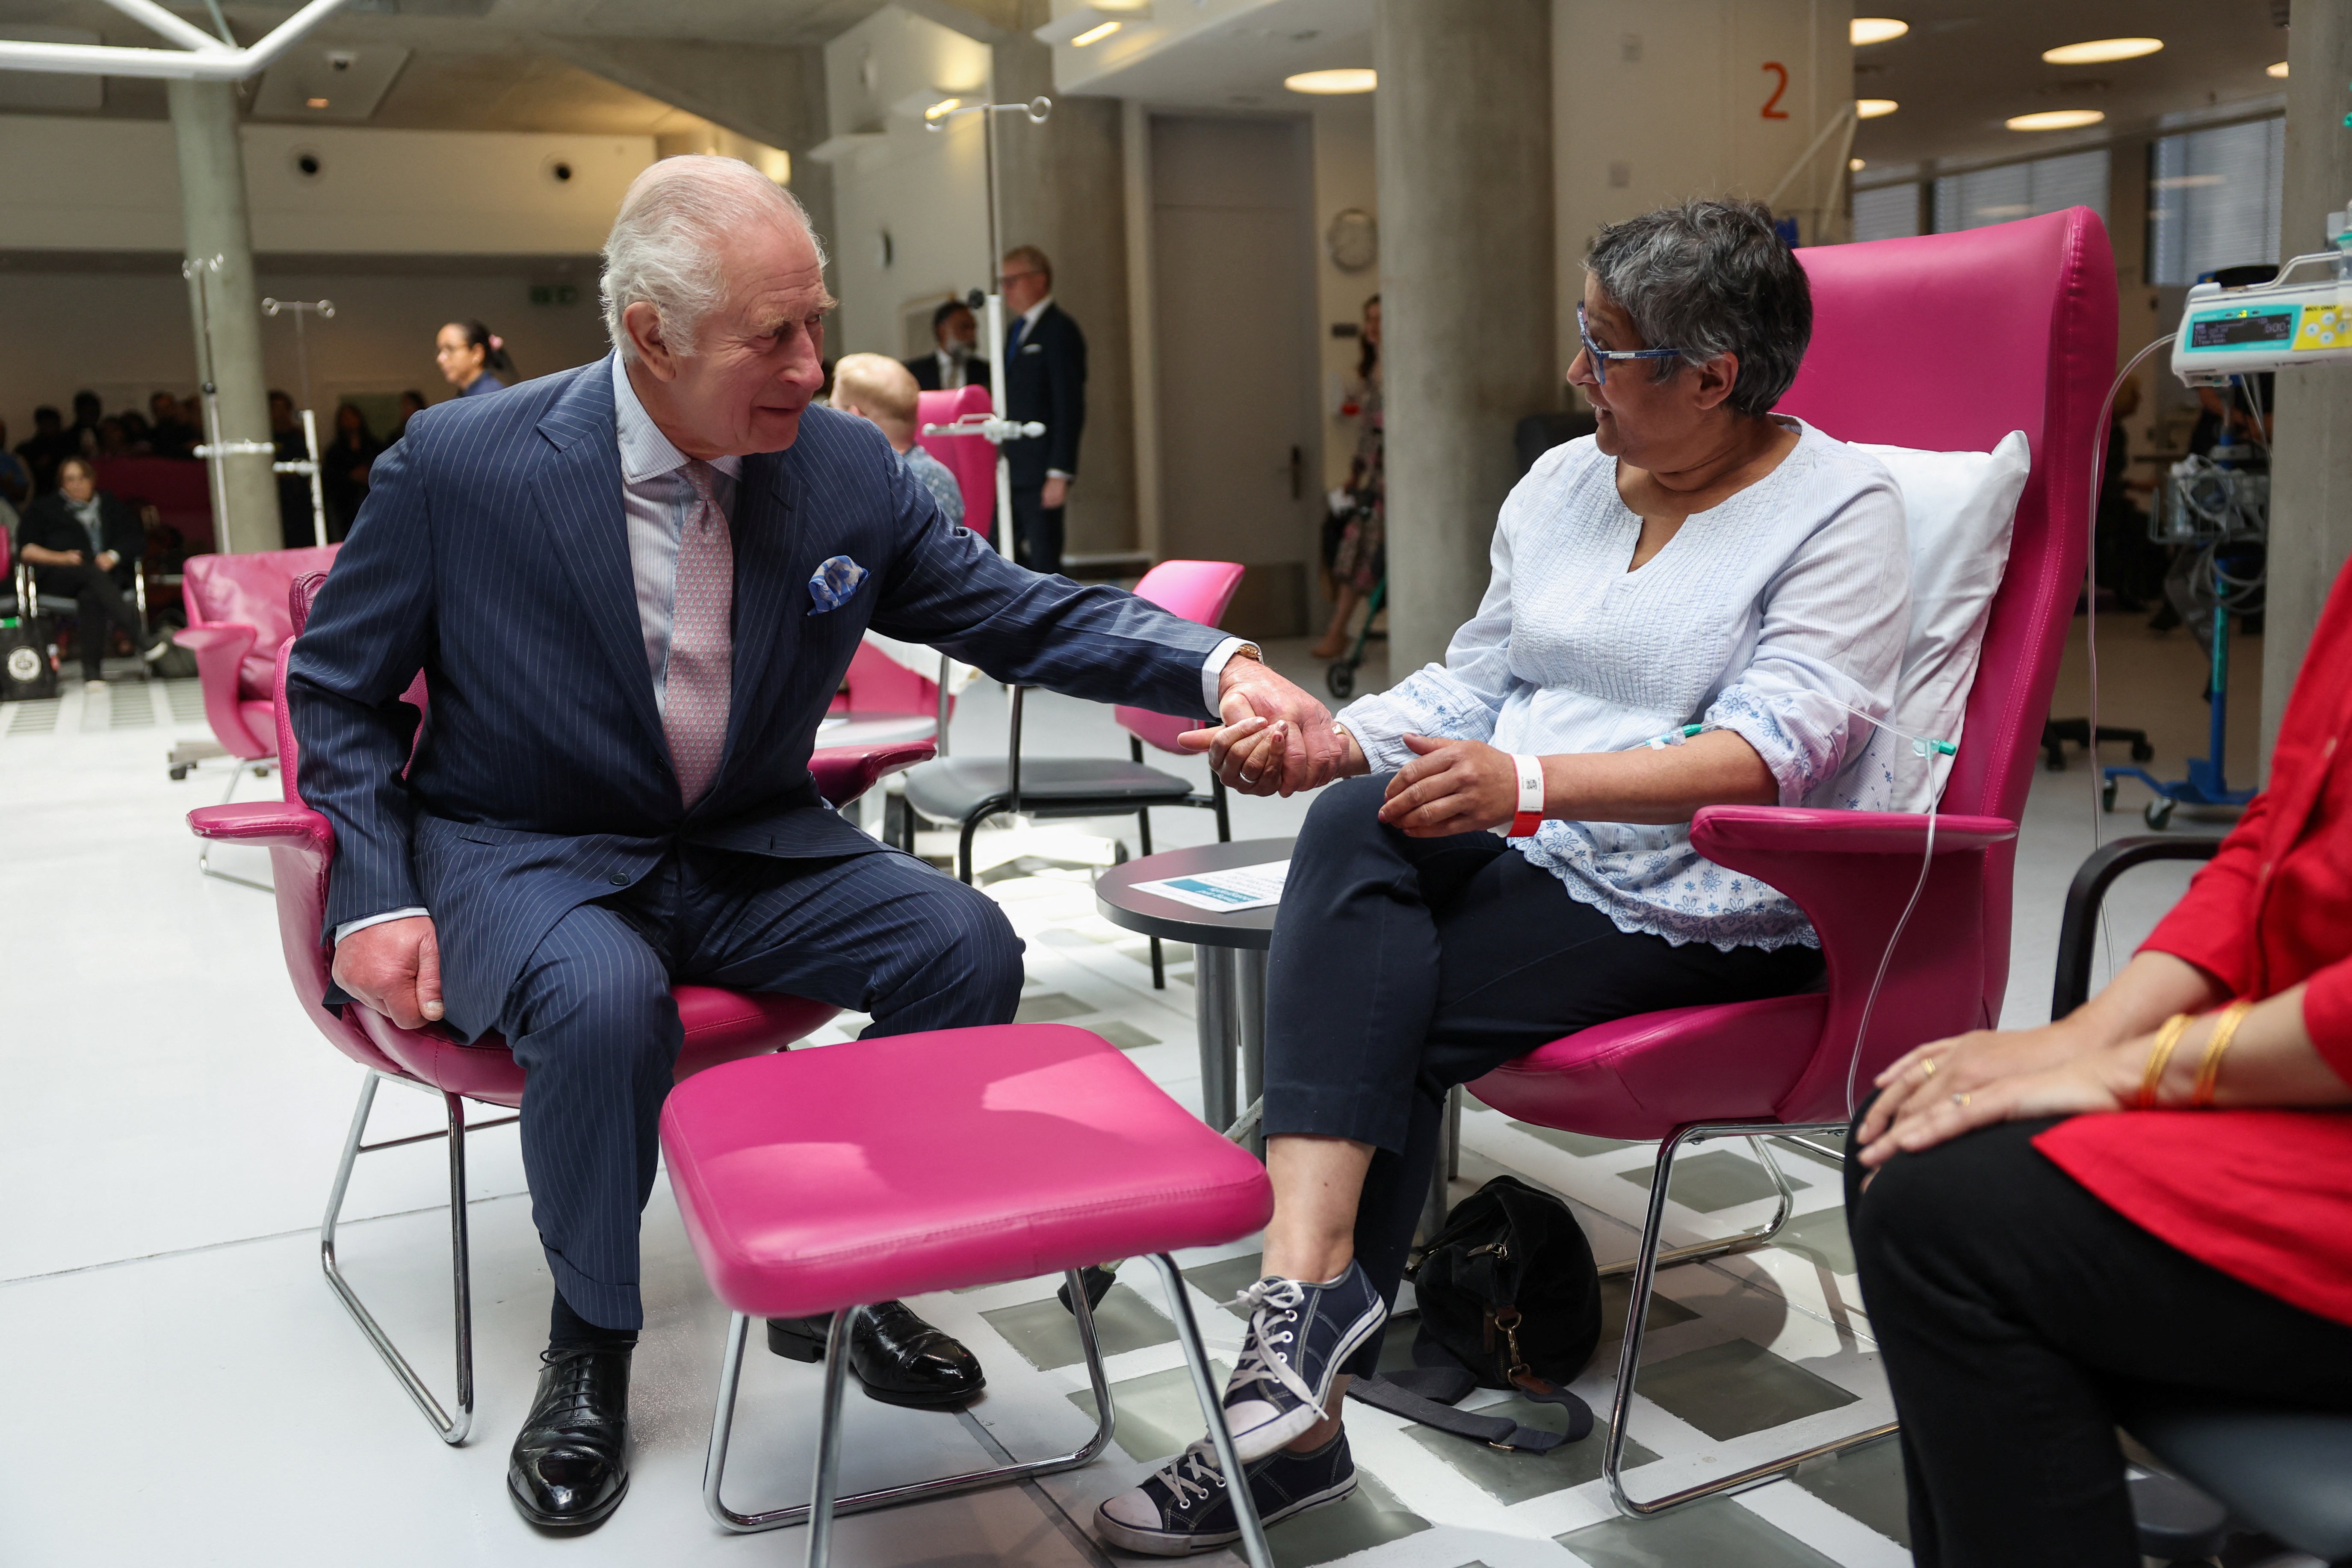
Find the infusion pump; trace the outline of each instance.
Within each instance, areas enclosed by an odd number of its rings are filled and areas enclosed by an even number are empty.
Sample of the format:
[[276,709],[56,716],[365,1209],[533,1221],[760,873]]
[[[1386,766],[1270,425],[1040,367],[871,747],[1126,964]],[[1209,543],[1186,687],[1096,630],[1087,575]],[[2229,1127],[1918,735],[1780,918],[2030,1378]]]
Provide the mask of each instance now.
[[2239,289],[2206,282],[2191,288],[2173,345],[2171,370],[2187,385],[2220,384],[2235,376],[2304,364],[2352,362],[2352,257],[2330,251],[2294,258],[2271,282]]

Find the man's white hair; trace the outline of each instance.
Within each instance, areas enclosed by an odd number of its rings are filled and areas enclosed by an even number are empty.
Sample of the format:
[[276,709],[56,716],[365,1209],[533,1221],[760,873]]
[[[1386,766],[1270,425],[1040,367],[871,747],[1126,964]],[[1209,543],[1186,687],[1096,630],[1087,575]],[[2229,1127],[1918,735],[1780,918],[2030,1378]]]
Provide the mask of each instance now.
[[664,340],[676,353],[690,355],[697,351],[704,321],[726,300],[727,285],[718,258],[726,237],[760,222],[782,222],[808,233],[823,268],[826,254],[797,197],[743,161],[698,153],[663,159],[641,172],[625,195],[603,250],[602,302],[609,338],[625,361],[637,357],[623,318],[630,304],[650,302],[659,313]]

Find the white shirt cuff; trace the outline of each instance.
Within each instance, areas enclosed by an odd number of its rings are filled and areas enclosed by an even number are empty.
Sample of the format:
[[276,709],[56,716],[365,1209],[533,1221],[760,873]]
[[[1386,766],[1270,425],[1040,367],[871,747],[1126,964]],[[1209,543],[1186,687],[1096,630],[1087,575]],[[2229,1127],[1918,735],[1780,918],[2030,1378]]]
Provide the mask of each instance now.
[[1076,476],[1072,473],[1055,468],[1049,468],[1046,475],[1050,478],[1059,478],[1068,481],[1074,481]]
[[1262,650],[1254,643],[1239,637],[1228,637],[1210,652],[1202,666],[1204,711],[1213,716],[1221,713],[1220,694],[1222,671],[1235,655],[1245,651],[1254,657],[1262,658]]
[[358,931],[371,926],[407,918],[429,916],[429,910],[422,907],[406,907],[345,922],[336,928],[334,940],[339,944]]

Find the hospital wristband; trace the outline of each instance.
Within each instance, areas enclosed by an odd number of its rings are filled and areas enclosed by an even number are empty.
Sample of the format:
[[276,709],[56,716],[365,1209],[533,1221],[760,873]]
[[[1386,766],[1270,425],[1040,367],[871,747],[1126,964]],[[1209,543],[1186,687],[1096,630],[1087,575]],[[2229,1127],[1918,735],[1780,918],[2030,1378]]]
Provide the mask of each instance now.
[[1510,755],[1517,784],[1517,809],[1509,826],[1508,837],[1527,837],[1536,834],[1543,819],[1545,791],[1543,770],[1540,759],[1535,755],[1515,753]]

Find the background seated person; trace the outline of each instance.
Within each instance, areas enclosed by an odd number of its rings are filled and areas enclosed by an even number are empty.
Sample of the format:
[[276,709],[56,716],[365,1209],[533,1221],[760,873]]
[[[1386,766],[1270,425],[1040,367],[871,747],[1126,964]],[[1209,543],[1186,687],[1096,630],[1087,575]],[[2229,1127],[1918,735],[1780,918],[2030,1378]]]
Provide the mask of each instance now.
[[75,598],[80,658],[85,681],[100,685],[110,629],[120,626],[134,650],[152,663],[173,646],[168,629],[143,630],[131,594],[137,565],[147,545],[138,511],[125,501],[97,490],[93,464],[79,456],[63,458],[58,468],[59,489],[36,498],[25,510],[19,528],[20,554],[34,567],[38,593]]
[[2339,575],[2290,696],[2268,782],[2188,892],[2108,987],[2063,1020],[2021,1032],[1978,1032],[1923,1047],[1888,1068],[1861,1121],[1847,1201],[1862,1283],[1899,1414],[1915,1560],[1925,1568],[2135,1568],[2140,1560],[2116,1430],[2120,1393],[2211,1394],[2352,1413],[2352,773],[2338,763],[2352,735],[2352,575]]
[[[1806,276],[1758,205],[1696,201],[1602,229],[1585,265],[1583,348],[1569,373],[1596,409],[1597,433],[1547,453],[1505,503],[1493,538],[1491,586],[1445,658],[1340,714],[1348,781],[1316,801],[1296,845],[1270,951],[1264,1110],[1276,1203],[1247,1335],[1223,1404],[1255,1497],[1269,1518],[1346,1495],[1353,1472],[1338,1412],[1348,1377],[1370,1373],[1433,1169],[1446,1091],[1556,1037],[1630,1014],[1793,994],[1822,973],[1817,941],[1800,910],[1769,887],[1705,862],[1689,845],[1688,819],[1710,803],[1874,806],[1885,788],[1841,769],[1889,704],[1908,626],[1907,553],[1900,494],[1878,460],[1769,410],[1795,377],[1812,321]],[[1200,1484],[1204,1444],[1099,1511],[1104,1535],[1126,1549],[1179,1555],[1234,1535],[1222,1483]],[[1507,840],[1519,793],[1514,752],[1540,755],[1541,826]],[[1707,732],[1671,748],[1643,742],[1696,721]],[[1246,737],[1230,743],[1246,779],[1265,773]]]
[[877,354],[859,353],[845,356],[836,363],[829,403],[833,408],[862,417],[879,428],[907,470],[931,495],[950,526],[962,525],[965,504],[960,486],[950,469],[917,442],[919,389],[913,375],[902,363]]

